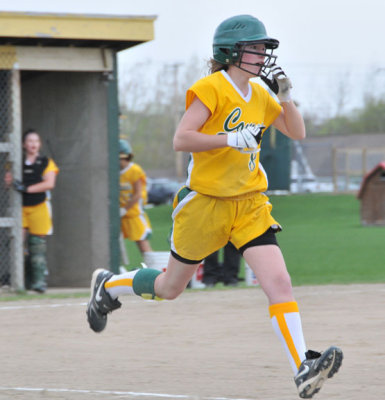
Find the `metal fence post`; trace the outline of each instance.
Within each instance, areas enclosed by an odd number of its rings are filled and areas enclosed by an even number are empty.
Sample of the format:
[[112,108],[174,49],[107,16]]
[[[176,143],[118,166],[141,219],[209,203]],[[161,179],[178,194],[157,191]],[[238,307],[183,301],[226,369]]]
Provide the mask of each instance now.
[[[12,232],[12,244],[13,260],[14,262],[11,274],[11,285],[14,290],[24,290],[24,260],[23,241],[22,226],[21,222],[22,218],[22,197],[20,194],[13,191],[12,208],[12,214],[14,222]],[[21,137],[21,106],[20,71],[14,69],[12,72],[12,87],[11,91],[12,95],[12,124],[13,130],[11,135],[12,147],[12,168],[13,176],[20,180],[22,179],[22,171],[21,162],[22,164]]]
[[22,203],[21,195],[5,185],[5,175],[10,172],[16,178],[21,179],[21,110],[20,87],[20,74],[16,67],[15,49],[11,46],[0,46],[0,185],[1,189],[0,196],[0,287],[11,287],[16,290],[24,290],[24,277],[23,242],[21,221]]

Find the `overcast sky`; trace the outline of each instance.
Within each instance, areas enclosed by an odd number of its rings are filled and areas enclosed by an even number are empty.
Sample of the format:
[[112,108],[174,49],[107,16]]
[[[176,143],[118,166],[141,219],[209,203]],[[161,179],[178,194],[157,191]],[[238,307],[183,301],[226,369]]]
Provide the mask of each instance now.
[[159,64],[179,62],[186,63],[195,55],[204,61],[211,56],[212,39],[216,26],[226,18],[239,14],[252,14],[264,22],[269,35],[279,40],[278,61],[292,80],[294,97],[299,101],[302,110],[324,114],[333,114],[338,98],[338,91],[343,83],[346,89],[345,100],[346,111],[358,105],[365,92],[385,93],[385,51],[383,43],[385,36],[385,2],[381,0],[265,0],[113,0],[98,2],[94,0],[66,0],[61,2],[42,0],[0,0],[0,11],[22,11],[97,14],[136,15],[152,15],[157,16],[155,23],[155,40],[120,53],[119,58],[120,71],[123,72],[139,61],[147,59]]

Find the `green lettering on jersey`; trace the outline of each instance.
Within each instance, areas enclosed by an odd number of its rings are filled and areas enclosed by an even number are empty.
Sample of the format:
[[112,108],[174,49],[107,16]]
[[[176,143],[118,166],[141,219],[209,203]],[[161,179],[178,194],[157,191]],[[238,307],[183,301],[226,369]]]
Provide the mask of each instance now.
[[249,168],[250,171],[254,171],[255,167],[256,169],[256,165],[255,161],[257,157],[257,153],[251,153],[250,156],[250,160],[248,164]]
[[241,122],[237,124],[241,116],[242,110],[238,107],[232,111],[226,119],[224,123],[224,131],[227,132],[237,131],[243,129],[243,128],[245,124],[241,120]]

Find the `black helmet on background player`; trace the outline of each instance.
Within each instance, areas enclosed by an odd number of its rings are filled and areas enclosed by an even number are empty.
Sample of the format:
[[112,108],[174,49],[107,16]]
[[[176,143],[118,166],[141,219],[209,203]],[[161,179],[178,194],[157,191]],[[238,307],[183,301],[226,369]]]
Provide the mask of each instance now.
[[[240,68],[241,61],[244,53],[263,55],[265,59],[263,64],[259,64],[261,68],[259,75],[264,72],[267,66],[274,63],[277,56],[273,55],[273,50],[279,46],[279,41],[268,36],[264,24],[256,18],[250,15],[239,15],[227,19],[220,24],[215,31],[213,43],[213,59],[223,65],[234,65]],[[254,44],[264,44],[266,49],[264,53],[251,50],[244,50],[245,46],[253,45]],[[253,73],[244,68],[240,69]]]

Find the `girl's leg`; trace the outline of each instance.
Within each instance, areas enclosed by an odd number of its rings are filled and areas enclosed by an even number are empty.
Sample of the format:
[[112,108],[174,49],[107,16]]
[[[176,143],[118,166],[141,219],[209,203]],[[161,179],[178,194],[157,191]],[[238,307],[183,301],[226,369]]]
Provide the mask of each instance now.
[[32,270],[31,266],[29,250],[28,245],[28,229],[24,228],[23,229],[23,234],[24,264],[24,277],[25,287],[28,291],[29,290],[31,289],[32,279]]
[[298,306],[293,297],[291,282],[280,248],[275,245],[262,245],[248,248],[244,252],[244,257],[254,272],[269,301],[269,311],[274,330],[281,341],[288,357],[295,376],[294,380],[301,398],[310,398],[319,391],[325,380],[332,377],[340,368],[344,354],[338,347],[332,346],[325,350],[322,354],[311,350],[307,351],[303,334]]
[[170,300],[174,299],[180,295],[186,288],[200,264],[187,264],[177,260],[171,254],[170,256],[168,266],[165,272],[161,274],[156,278],[154,287],[156,295],[161,298]]
[[136,241],[137,246],[142,255],[146,252],[152,252],[152,249],[149,241],[147,240],[138,240],[140,241]]
[[269,310],[272,323],[275,332],[281,341],[284,347],[294,373],[297,374],[299,367],[306,357],[306,348],[298,306],[293,296],[291,281],[280,248],[275,245],[263,245],[247,248],[243,254],[248,264],[252,269],[269,302]]
[[290,276],[286,268],[285,262],[281,251],[279,247],[275,245],[262,245],[248,248],[244,251],[243,255],[248,264],[253,271],[260,285],[267,297],[270,305],[273,304],[284,302],[294,301]]
[[29,261],[31,268],[31,289],[36,291],[40,293],[44,293],[47,287],[46,278],[47,271],[46,250],[46,236],[42,235],[37,235],[29,234],[28,239]]
[[87,308],[87,316],[91,329],[97,332],[101,332],[106,326],[108,313],[120,307],[121,303],[118,301],[117,297],[124,294],[134,295],[138,295],[146,299],[153,299],[157,300],[164,299],[174,299],[183,292],[200,264],[191,265],[180,262],[171,255],[170,256],[166,272],[161,272],[157,270],[148,268],[139,269],[121,274],[115,275],[109,271],[102,269],[97,269],[93,274],[91,284],[91,296]]
[[170,300],[174,299],[183,292],[200,264],[191,265],[183,263],[177,260],[171,255],[170,256],[166,271],[162,272],[149,268],[145,268],[127,272],[119,275],[113,275],[105,282],[104,287],[113,300],[124,294],[132,295],[135,294],[145,298],[160,299],[166,299]]

